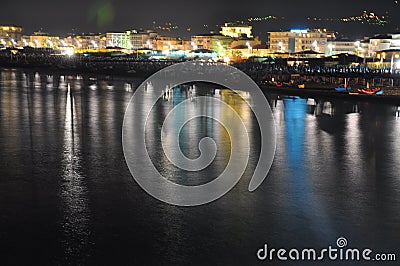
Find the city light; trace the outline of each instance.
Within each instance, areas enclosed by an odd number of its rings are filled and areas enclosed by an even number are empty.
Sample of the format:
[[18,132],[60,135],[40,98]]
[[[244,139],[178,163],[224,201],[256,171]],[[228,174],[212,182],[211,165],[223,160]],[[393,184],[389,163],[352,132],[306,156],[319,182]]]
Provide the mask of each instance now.
[[315,51],[319,50],[318,49],[318,42],[315,40],[312,45],[313,45]]
[[64,54],[70,57],[74,55],[74,49],[71,47],[69,47],[64,50]]
[[308,33],[309,30],[307,29],[291,29],[290,32],[293,33],[304,34]]
[[191,45],[195,51],[196,49],[197,51],[197,46],[192,40]]
[[283,45],[283,43],[281,40],[278,44],[280,48],[280,51],[283,52],[285,51],[285,49]]
[[146,42],[148,48],[151,49],[152,49],[152,46],[150,41],[148,39]]
[[[376,68],[375,62],[370,62],[369,58],[377,58],[380,63],[378,67],[386,67],[394,70],[397,60],[392,60],[389,68],[386,59],[385,51],[400,48],[400,34],[390,33],[384,35],[374,36],[369,39],[357,40],[336,39],[337,32],[324,28],[293,28],[287,31],[274,31],[268,32],[270,44],[261,42],[259,36],[253,37],[252,32],[252,25],[246,25],[245,19],[241,25],[239,21],[232,23],[228,22],[220,27],[221,31],[191,36],[190,41],[177,37],[163,36],[152,30],[135,30],[111,32],[93,34],[71,35],[63,38],[39,31],[30,36],[22,34],[22,27],[13,28],[21,35],[0,35],[2,47],[31,46],[38,48],[52,48],[64,52],[64,48],[71,46],[75,52],[82,53],[86,51],[96,52],[116,48],[123,48],[122,53],[132,53],[137,48],[144,48],[157,51],[164,54],[168,52],[169,58],[176,55],[175,51],[187,51],[182,57],[188,57],[188,51],[201,49],[214,50],[220,61],[227,57],[233,62],[247,59],[252,56],[260,57],[275,56],[279,53],[281,57],[292,57],[300,52],[309,51],[314,51],[319,53],[303,53],[300,57],[309,58],[331,56],[336,56],[341,53],[360,56],[367,59],[362,63],[366,66],[372,66]],[[377,16],[372,12],[363,18],[373,19]],[[251,19],[255,21],[264,21],[263,17]],[[296,64],[302,64],[298,54]],[[11,26],[2,27],[2,30],[7,29],[12,30]],[[266,16],[265,19],[275,19],[270,16]]]
[[248,49],[252,49],[252,48],[249,42],[246,42],[246,47],[247,45]]

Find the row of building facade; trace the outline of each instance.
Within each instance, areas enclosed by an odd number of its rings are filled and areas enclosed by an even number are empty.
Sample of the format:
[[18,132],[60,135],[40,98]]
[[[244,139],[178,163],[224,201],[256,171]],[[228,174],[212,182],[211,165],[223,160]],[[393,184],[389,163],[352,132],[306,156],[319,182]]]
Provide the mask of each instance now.
[[400,34],[394,34],[378,35],[360,40],[350,40],[336,39],[335,32],[322,29],[296,29],[288,31],[268,32],[268,43],[262,44],[258,38],[252,36],[252,26],[226,23],[219,33],[202,34],[192,36],[190,41],[179,38],[161,36],[152,30],[141,31],[131,30],[119,32],[108,32],[104,34],[90,34],[72,35],[62,38],[39,31],[29,35],[24,35],[22,27],[12,26],[0,26],[0,47],[6,47],[29,46],[37,48],[72,49],[76,52],[87,50],[100,50],[109,47],[116,47],[131,51],[147,49],[147,50],[174,51],[189,51],[202,49],[215,51],[220,56],[228,57],[232,59],[241,59],[253,56],[261,56],[275,55],[288,56],[295,54],[307,54],[315,57],[330,56],[343,53],[353,54],[366,58],[376,57],[381,52],[387,50],[400,50]]

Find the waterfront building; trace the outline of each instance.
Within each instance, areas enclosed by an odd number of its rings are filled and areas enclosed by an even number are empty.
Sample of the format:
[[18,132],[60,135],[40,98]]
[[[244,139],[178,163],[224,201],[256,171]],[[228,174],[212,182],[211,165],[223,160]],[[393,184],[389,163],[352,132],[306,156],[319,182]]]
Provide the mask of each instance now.
[[63,39],[63,43],[67,45],[72,46],[77,50],[97,50],[106,46],[106,36],[98,33],[84,33],[80,35],[69,36]]
[[163,36],[158,36],[153,40],[152,47],[158,50],[166,51],[179,50],[185,51],[192,50],[191,42],[189,41],[178,38]]
[[363,40],[355,42],[356,52],[355,54],[361,57],[366,58],[368,57],[369,45],[369,40],[368,38],[364,38]]
[[254,38],[238,38],[233,39],[231,43],[229,44],[228,48],[233,48],[239,46],[243,46],[243,45],[248,47],[251,49],[255,46],[260,45],[261,43],[258,37]]
[[158,34],[154,31],[151,30],[143,31],[132,30],[131,33],[130,37],[131,41],[131,49],[143,49],[141,48],[153,49],[153,41],[157,38]]
[[232,37],[216,34],[210,33],[212,34],[206,34],[196,35],[191,37],[191,41],[192,49],[196,50],[197,49],[203,49],[215,51],[218,55],[218,56],[222,57],[226,56],[227,50],[228,49],[232,46],[232,42],[234,41]]
[[12,26],[0,26],[0,45],[4,46],[5,47],[10,47],[17,46],[21,41],[21,40],[23,29],[22,27],[14,26],[10,25]]
[[296,53],[309,50],[324,54],[326,53],[327,39],[327,33],[319,29],[315,30],[303,29],[305,30],[293,29],[291,31],[281,32],[268,32],[269,38],[269,45],[272,52],[279,53]]
[[106,35],[106,46],[109,47],[117,47],[130,50],[131,48],[131,35],[130,31],[126,31],[122,32],[107,32]]
[[327,46],[325,54],[327,56],[329,56],[341,54],[357,54],[357,50],[360,46],[360,42],[358,41],[352,40],[348,40],[342,39],[344,40],[340,40],[336,39],[338,40],[332,40],[327,42]]
[[399,73],[400,71],[400,49],[386,49],[388,50],[377,51],[375,56],[372,61],[368,63],[368,66],[372,68],[376,68],[381,69],[383,68],[388,70],[392,73]]
[[252,56],[259,57],[267,57],[270,53],[270,48],[269,50],[266,44],[258,44],[254,46],[253,46],[251,50],[252,54]]
[[251,45],[246,45],[240,44],[242,45],[235,46],[229,49],[228,50],[228,57],[233,61],[239,61],[250,58],[251,57],[265,57],[269,55],[270,54],[270,50],[268,49],[266,45],[261,44]]
[[225,23],[224,26],[221,27],[221,29],[220,33],[225,36],[228,36],[234,38],[239,38],[244,37],[249,38],[253,38],[252,33],[252,26],[246,25],[242,25],[231,23]]
[[50,48],[54,49],[59,47],[60,41],[60,40],[59,36],[53,36],[47,33],[41,31],[37,31],[32,35],[30,35],[23,38],[28,38],[29,36],[29,41],[28,45],[32,47],[39,48]]
[[369,39],[368,53],[367,57],[375,57],[377,53],[378,52],[391,49],[398,50],[400,50],[400,34],[386,34],[384,35],[376,35],[370,38]]

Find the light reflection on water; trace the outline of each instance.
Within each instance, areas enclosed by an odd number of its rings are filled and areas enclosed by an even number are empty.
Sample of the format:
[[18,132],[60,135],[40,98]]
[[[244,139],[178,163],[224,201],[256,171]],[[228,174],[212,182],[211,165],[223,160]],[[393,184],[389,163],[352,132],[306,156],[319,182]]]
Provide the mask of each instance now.
[[[199,108],[205,108],[211,114],[219,111],[218,107],[196,103],[194,95],[212,95],[230,104],[244,120],[250,136],[251,153],[248,168],[238,185],[224,197],[213,203],[196,208],[178,208],[161,203],[149,196],[134,183],[125,163],[121,145],[122,115],[139,80],[85,75],[75,76],[8,70],[1,70],[0,81],[0,238],[0,248],[17,264],[23,264],[29,258],[43,264],[91,263],[96,264],[158,264],[185,265],[206,260],[210,264],[256,264],[255,252],[266,242],[277,247],[323,247],[334,244],[338,236],[344,235],[353,246],[369,247],[384,251],[396,251],[400,243],[400,127],[397,106],[366,101],[360,102],[335,99],[304,99],[267,93],[275,118],[278,138],[276,156],[269,175],[260,188],[252,194],[246,190],[258,159],[260,138],[255,119],[249,108],[239,96],[220,88],[213,89],[196,85],[169,90],[153,110],[146,131],[149,153],[158,169],[177,182],[198,184],[216,176],[223,170],[229,158],[230,142],[226,131],[211,119],[196,119],[187,124],[180,136],[184,153],[191,157],[198,156],[198,140],[205,136],[213,136],[219,147],[216,159],[204,173],[186,173],[171,166],[160,148],[160,131],[163,119],[174,106],[185,99],[194,99],[185,115],[195,114]],[[152,100],[145,97],[141,104],[146,105]],[[153,85],[148,84],[149,96]],[[24,259],[20,253],[28,254]]]
[[88,249],[88,240],[90,232],[89,224],[90,218],[90,210],[88,204],[88,194],[84,176],[82,172],[80,164],[82,160],[81,143],[80,130],[75,103],[75,97],[71,91],[71,87],[68,83],[67,88],[65,111],[64,139],[63,150],[63,155],[61,163],[62,167],[62,181],[60,191],[62,210],[64,214],[62,225],[64,238],[61,240],[64,246],[65,258],[69,261],[72,257],[78,260],[84,257]]

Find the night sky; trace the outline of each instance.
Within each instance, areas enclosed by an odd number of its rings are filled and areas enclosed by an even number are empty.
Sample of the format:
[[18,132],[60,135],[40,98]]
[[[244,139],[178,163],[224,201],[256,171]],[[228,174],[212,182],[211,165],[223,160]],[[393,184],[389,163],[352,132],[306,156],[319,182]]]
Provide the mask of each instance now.
[[[0,24],[13,24],[23,26],[27,35],[41,28],[46,32],[54,34],[69,34],[74,28],[76,33],[87,32],[102,32],[116,30],[126,30],[136,28],[152,29],[154,25],[163,25],[167,22],[172,22],[179,26],[179,30],[173,30],[169,35],[181,35],[185,37],[196,34],[209,32],[226,21],[244,20],[250,17],[273,15],[281,18],[275,21],[261,22],[254,24],[254,35],[262,35],[269,30],[286,30],[290,28],[323,27],[336,30],[350,37],[359,37],[369,34],[397,31],[400,24],[399,5],[391,0],[345,0],[323,1],[319,0],[305,1],[282,0],[274,1],[267,0],[259,1],[249,0],[245,1],[213,0],[190,1],[180,0],[153,0],[149,1],[103,0],[71,0],[67,1],[19,0],[2,3],[0,11]],[[307,17],[322,17],[337,18],[361,15],[363,10],[373,11],[380,15],[389,15],[390,23],[385,26],[370,26],[354,23],[350,25],[340,22],[330,22],[326,21],[315,23],[307,22]],[[208,25],[208,28],[204,27],[204,23]],[[188,33],[187,28],[192,29]]]

